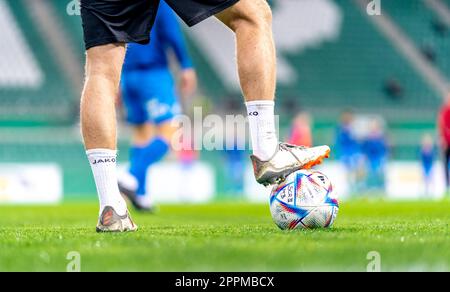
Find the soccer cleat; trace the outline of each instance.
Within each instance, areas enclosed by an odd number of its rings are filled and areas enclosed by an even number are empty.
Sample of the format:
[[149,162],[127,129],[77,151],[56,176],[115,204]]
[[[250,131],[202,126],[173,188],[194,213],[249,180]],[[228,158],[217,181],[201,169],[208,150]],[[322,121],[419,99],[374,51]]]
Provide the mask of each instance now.
[[141,203],[135,190],[132,189],[119,182],[118,187],[119,185],[119,190],[123,196],[131,202],[134,208],[138,211],[146,213],[154,213],[154,208],[150,206],[147,206]]
[[128,212],[123,216],[119,216],[113,208],[109,206],[106,206],[103,211],[100,217],[96,230],[98,233],[109,232],[129,232],[136,231],[138,228],[134,223],[131,217]]
[[317,165],[321,164],[324,159],[329,157],[330,149],[328,146],[322,146],[310,148],[301,146],[297,146],[285,143],[280,143],[277,151],[271,159],[267,161],[262,161],[257,157],[253,155],[251,156],[255,177],[257,182],[265,186],[276,184],[278,184],[284,181],[286,177],[292,173],[301,169],[309,169]]

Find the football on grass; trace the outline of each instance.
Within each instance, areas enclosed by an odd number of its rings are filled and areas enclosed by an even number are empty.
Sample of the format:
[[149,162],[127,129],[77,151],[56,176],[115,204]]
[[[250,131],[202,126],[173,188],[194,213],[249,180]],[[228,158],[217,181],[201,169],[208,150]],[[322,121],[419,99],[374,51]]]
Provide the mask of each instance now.
[[316,170],[300,170],[288,176],[284,182],[274,187],[271,193],[270,202],[270,209],[272,217],[276,225],[282,230],[303,229],[327,228],[332,226],[338,213],[339,208],[339,204],[331,182],[325,174]]

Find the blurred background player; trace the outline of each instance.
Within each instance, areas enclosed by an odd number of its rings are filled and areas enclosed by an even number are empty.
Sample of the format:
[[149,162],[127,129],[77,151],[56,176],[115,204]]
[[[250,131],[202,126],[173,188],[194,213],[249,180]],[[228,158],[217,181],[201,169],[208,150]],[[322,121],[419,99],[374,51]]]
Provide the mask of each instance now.
[[426,195],[431,195],[431,186],[433,178],[432,175],[432,171],[434,163],[436,156],[436,152],[435,145],[433,140],[433,136],[429,134],[425,134],[422,139],[422,142],[420,151],[420,155],[423,172],[424,176],[425,188]]
[[443,159],[445,171],[445,176],[447,192],[450,188],[450,173],[449,169],[450,157],[450,98],[447,98],[446,102],[443,105],[440,111],[438,121],[438,125],[443,156],[445,158]]
[[362,152],[365,158],[367,174],[366,179],[366,187],[370,190],[374,190],[378,191],[383,190],[385,181],[384,179],[385,171],[384,173],[388,155],[388,149],[387,140],[385,136],[383,126],[377,118],[373,118],[370,122],[368,135],[363,140],[361,147]]
[[335,146],[337,158],[341,161],[342,165],[346,168],[348,176],[348,181],[351,189],[354,193],[360,189],[359,170],[362,155],[361,154],[360,143],[357,138],[354,127],[354,116],[352,111],[348,110],[342,113],[336,131],[336,139]]
[[[244,194],[245,177],[247,165],[246,157],[249,153],[246,151],[248,142],[245,138],[246,134],[241,132],[246,130],[245,120],[237,124],[232,124],[226,125],[225,133],[224,150],[223,152],[225,171],[223,175],[226,182],[226,193],[230,196],[236,198]],[[231,101],[228,105],[229,109],[235,112],[239,110],[239,105]]]
[[151,43],[147,45],[129,44],[122,74],[122,97],[126,112],[127,121],[133,125],[132,145],[130,151],[130,170],[119,178],[119,188],[124,195],[130,199],[136,209],[146,211],[151,211],[153,207],[152,199],[146,188],[147,176],[147,170],[153,164],[161,160],[169,152],[171,140],[176,129],[172,121],[175,116],[180,113],[179,99],[174,78],[170,70],[170,52],[174,55],[179,67],[179,94],[183,97],[189,97],[195,92],[197,85],[197,77],[190,58],[180,25],[175,14],[163,0],[160,5],[157,17],[151,35]]

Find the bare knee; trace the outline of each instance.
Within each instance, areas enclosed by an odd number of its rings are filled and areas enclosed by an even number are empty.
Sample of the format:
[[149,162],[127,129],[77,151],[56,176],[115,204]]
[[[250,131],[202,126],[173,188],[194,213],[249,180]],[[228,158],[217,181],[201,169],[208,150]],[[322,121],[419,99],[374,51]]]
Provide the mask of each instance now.
[[121,73],[122,67],[124,61],[125,53],[125,45],[117,44],[118,45],[110,44],[111,45],[106,45],[92,48],[87,51],[86,76],[87,81],[92,78],[100,78],[118,87],[120,80]]
[[271,29],[272,23],[272,14],[271,9],[266,0],[241,0],[236,4],[218,15],[217,16],[222,22],[235,32],[242,28],[246,28],[259,29],[264,30]]

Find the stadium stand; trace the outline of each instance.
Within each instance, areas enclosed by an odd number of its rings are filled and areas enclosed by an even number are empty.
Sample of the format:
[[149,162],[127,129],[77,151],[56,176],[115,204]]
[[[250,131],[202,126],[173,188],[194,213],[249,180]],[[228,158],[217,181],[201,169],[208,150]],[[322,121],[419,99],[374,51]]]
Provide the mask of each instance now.
[[[49,124],[73,123],[76,118],[78,94],[71,85],[71,81],[64,77],[64,72],[53,56],[45,38],[40,31],[28,9],[23,8],[28,6],[22,1],[1,0],[0,3],[3,7],[2,13],[11,20],[7,26],[0,26],[0,34],[12,35],[10,37],[22,46],[22,50],[9,49],[10,55],[1,54],[1,58],[21,58],[21,52],[29,52],[28,57],[21,62],[16,62],[17,70],[25,75],[39,74],[40,80],[31,86],[14,84],[0,87],[0,106],[1,112],[0,123],[28,124],[32,123]],[[2,72],[8,72],[12,69],[2,60]],[[30,68],[34,68],[32,72]]]
[[[394,0],[384,2],[384,9],[408,35],[416,44],[421,50],[428,49],[433,51],[435,60],[434,62],[438,68],[450,79],[450,60],[448,57],[448,53],[450,50],[450,35],[448,35],[448,31],[449,27],[441,20],[439,16],[426,5],[426,1],[402,1]],[[440,22],[443,27],[440,33],[436,27]]]

